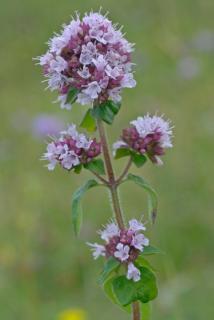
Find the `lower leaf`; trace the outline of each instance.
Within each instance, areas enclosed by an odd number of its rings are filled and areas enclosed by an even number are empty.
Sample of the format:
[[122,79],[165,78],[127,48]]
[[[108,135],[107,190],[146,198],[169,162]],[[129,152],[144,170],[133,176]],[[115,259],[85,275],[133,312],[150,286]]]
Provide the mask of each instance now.
[[136,301],[140,300],[142,303],[146,303],[153,299],[157,296],[158,292],[156,281],[156,277],[152,271],[145,267],[139,267],[139,269],[141,273],[141,279],[137,282],[131,281],[133,280],[128,280],[125,275],[114,278],[112,284],[113,287],[113,291],[117,299],[122,306],[125,306],[135,301]]
[[106,280],[103,285],[103,289],[107,297],[116,305],[121,309],[126,312],[129,313],[131,313],[131,305],[123,306],[120,303],[117,299],[117,298],[114,293],[113,288],[112,282],[115,277],[111,277]]

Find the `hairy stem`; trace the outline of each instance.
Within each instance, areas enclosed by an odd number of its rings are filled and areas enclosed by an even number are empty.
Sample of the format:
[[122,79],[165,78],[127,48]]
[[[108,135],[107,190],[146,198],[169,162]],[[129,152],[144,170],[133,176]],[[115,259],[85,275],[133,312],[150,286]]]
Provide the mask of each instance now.
[[[118,192],[118,190],[117,190],[119,182],[121,182],[123,178],[127,173],[131,165],[131,158],[129,161],[123,172],[117,181],[115,178],[114,171],[112,166],[111,157],[110,158],[108,143],[106,135],[104,126],[101,120],[97,120],[97,125],[100,137],[103,152],[106,169],[108,177],[108,186],[110,190],[115,216],[117,222],[120,229],[124,229],[124,225],[125,227],[122,211],[120,204]],[[132,304],[133,316],[132,320],[140,320],[140,307],[139,302],[135,302]]]
[[132,312],[133,318],[131,319],[136,320],[140,320],[141,317],[140,312],[140,305],[138,301],[137,301],[133,303],[132,306]]
[[99,132],[104,158],[104,160],[107,172],[108,178],[108,184],[111,194],[112,202],[114,210],[116,220],[120,229],[124,229],[124,224],[122,211],[120,205],[119,197],[118,195],[117,186],[111,161],[107,139],[104,126],[102,122],[103,121],[97,120],[97,125]]

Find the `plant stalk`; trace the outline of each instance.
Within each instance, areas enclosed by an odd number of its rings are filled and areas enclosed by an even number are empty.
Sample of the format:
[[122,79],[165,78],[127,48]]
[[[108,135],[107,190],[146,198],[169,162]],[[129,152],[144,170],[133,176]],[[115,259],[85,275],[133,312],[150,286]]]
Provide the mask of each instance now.
[[[123,230],[125,226],[121,207],[117,188],[118,188],[118,181],[121,182],[121,181],[128,171],[129,168],[131,164],[130,160],[128,164],[120,178],[117,181],[115,178],[114,172],[111,160],[107,138],[104,126],[102,121],[101,120],[97,120],[97,125],[100,137],[103,152],[105,165],[108,177],[108,186],[110,190],[115,216],[118,225],[121,230]],[[132,310],[133,320],[140,320],[140,307],[139,302],[135,301],[132,305]]]
[[119,197],[117,187],[116,181],[111,161],[106,133],[105,134],[105,129],[102,121],[98,119],[97,124],[97,125],[100,137],[103,152],[105,165],[108,177],[108,186],[110,190],[112,201],[113,206],[116,220],[120,229],[124,229],[124,224],[122,211],[120,205]]
[[132,312],[133,318],[131,319],[136,320],[140,320],[141,318],[140,309],[140,305],[138,301],[134,301],[136,302],[133,302],[132,307]]

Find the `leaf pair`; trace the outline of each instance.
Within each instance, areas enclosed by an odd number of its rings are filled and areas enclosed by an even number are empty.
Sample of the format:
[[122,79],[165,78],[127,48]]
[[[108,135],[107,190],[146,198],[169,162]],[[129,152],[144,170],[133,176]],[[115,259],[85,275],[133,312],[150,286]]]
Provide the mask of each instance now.
[[146,267],[139,267],[141,274],[141,279],[136,282],[127,279],[125,275],[113,278],[112,283],[112,287],[115,295],[117,299],[122,306],[126,306],[135,301],[141,301],[142,303],[146,303],[156,298],[158,291],[156,283],[156,279],[154,273]]
[[141,273],[141,280],[137,282],[133,282],[132,280],[128,280],[125,275],[116,275],[119,270],[120,262],[111,256],[105,263],[103,271],[100,276],[98,281],[103,287],[104,292],[111,301],[125,311],[131,314],[131,303],[135,301],[140,301],[141,316],[141,320],[149,320],[151,315],[151,307],[149,301],[154,300],[158,293],[155,274],[153,273],[154,269],[150,264],[145,258],[145,255],[161,253],[161,251],[157,248],[152,246],[148,246],[146,250],[140,254],[136,261],[136,264]]
[[[105,282],[112,274],[112,273],[116,271],[121,264],[120,263],[116,258],[112,257],[111,257],[105,262],[103,270],[101,274],[98,279],[98,283],[101,285],[105,283]],[[136,261],[141,267],[146,267],[152,270],[154,270],[152,266],[150,264],[145,258],[144,256],[158,254],[162,254],[163,252],[158,248],[150,245],[145,247],[144,248],[143,252],[141,252]]]

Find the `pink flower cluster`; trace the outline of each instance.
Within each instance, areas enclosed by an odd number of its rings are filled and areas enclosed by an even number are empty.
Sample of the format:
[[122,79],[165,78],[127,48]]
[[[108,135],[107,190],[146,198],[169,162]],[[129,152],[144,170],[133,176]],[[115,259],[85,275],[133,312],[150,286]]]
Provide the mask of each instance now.
[[172,129],[169,121],[165,121],[162,117],[147,115],[143,117],[139,117],[135,120],[129,123],[133,126],[126,129],[124,129],[120,140],[113,145],[114,153],[115,155],[117,150],[122,148],[129,149],[133,151],[143,155],[147,155],[150,160],[154,163],[161,165],[163,161],[159,158],[165,153],[166,148],[172,148],[171,136],[172,138]]
[[104,230],[99,231],[101,238],[106,242],[104,246],[96,243],[93,244],[89,243],[87,244],[92,247],[93,255],[94,259],[96,259],[100,256],[105,256],[106,258],[113,257],[120,261],[123,264],[127,265],[127,279],[133,279],[135,282],[140,280],[140,272],[134,263],[140,253],[144,251],[144,246],[149,246],[149,241],[142,232],[146,230],[145,225],[135,219],[129,221],[129,229],[120,230],[118,226],[113,222],[107,225]]
[[58,100],[62,103],[60,107],[70,109],[71,105],[67,102],[67,98],[70,88],[77,88],[77,102],[83,105],[93,103],[95,100],[101,103],[109,99],[119,103],[121,99],[120,93],[122,88],[131,88],[135,86],[136,82],[133,77],[131,58],[131,53],[133,50],[133,45],[128,42],[124,37],[121,31],[117,29],[107,17],[100,14],[91,12],[90,14],[85,14],[82,21],[78,15],[68,25],[64,25],[61,34],[56,34],[53,38],[49,40],[49,49],[47,53],[39,58],[39,63],[43,68],[45,77],[47,77],[48,87],[52,90],[58,90],[59,94]]
[[47,166],[49,170],[54,170],[55,166],[59,164],[65,169],[70,170],[80,165],[81,164],[85,164],[89,162],[94,158],[98,156],[101,152],[101,144],[95,141],[96,139],[91,140],[87,138],[84,134],[79,134],[76,129],[76,125],[70,125],[66,131],[61,131],[59,139],[56,139],[47,145],[47,152],[43,156],[43,160],[47,160],[50,162]]

